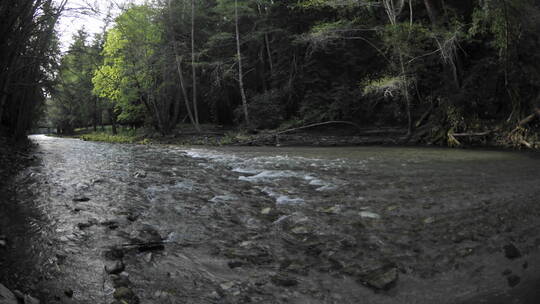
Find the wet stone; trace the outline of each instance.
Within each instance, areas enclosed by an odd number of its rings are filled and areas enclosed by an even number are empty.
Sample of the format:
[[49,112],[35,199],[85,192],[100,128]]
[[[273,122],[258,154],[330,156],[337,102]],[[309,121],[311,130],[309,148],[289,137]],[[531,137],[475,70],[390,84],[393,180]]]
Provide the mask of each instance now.
[[511,275],[507,277],[509,287],[513,287],[519,284],[521,280],[519,276],[515,275]]
[[515,245],[514,245],[510,243],[510,244],[505,245],[503,248],[506,258],[511,259],[515,259],[521,257],[521,253],[520,252]]
[[124,256],[124,251],[122,248],[114,247],[103,252],[103,256],[107,259],[112,260],[118,260],[123,258]]
[[141,170],[137,171],[136,171],[134,175],[134,177],[139,178],[143,178],[147,177],[147,173],[145,171]]
[[109,221],[104,221],[99,224],[102,226],[104,226],[112,230],[116,229],[120,226],[119,225],[118,221],[114,220],[107,220]]
[[370,287],[380,290],[388,290],[395,286],[398,279],[398,272],[397,268],[390,266],[385,266],[360,276],[360,281]]
[[298,281],[294,278],[284,274],[276,274],[271,277],[272,284],[273,283],[278,286],[288,287],[292,287],[298,285]]
[[233,269],[236,268],[240,267],[244,265],[244,262],[237,260],[233,261],[229,261],[228,264],[229,268]]
[[74,292],[73,291],[72,289],[66,289],[64,292],[65,295],[70,298],[73,297]]
[[130,222],[134,222],[135,221],[140,217],[140,214],[136,213],[129,213],[126,217]]
[[139,303],[139,299],[131,289],[126,287],[120,287],[114,290],[113,297],[121,303],[133,304],[137,304]]
[[111,275],[110,278],[112,282],[114,288],[127,287],[130,285],[130,281],[128,277],[124,275]]
[[108,274],[118,274],[122,272],[125,268],[125,266],[123,262],[121,261],[115,261],[117,262],[110,263],[105,266],[105,269]]
[[29,295],[25,295],[24,300],[24,304],[40,304],[40,301],[38,299],[34,298],[33,297]]
[[86,202],[90,201],[90,198],[89,198],[85,196],[77,196],[73,198],[73,201],[76,202]]
[[78,223],[77,226],[79,229],[79,230],[83,230],[91,227],[92,225],[93,227],[93,223],[87,222],[83,223]]

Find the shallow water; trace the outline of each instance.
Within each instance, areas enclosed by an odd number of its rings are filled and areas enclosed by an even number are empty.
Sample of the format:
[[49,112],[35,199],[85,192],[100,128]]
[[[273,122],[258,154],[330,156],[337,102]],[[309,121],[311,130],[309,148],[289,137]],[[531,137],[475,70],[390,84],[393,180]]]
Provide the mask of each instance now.
[[[62,293],[66,288],[74,291],[73,301],[84,303],[111,302],[114,289],[104,269],[107,260],[103,253],[116,245],[126,249],[124,260],[133,290],[143,303],[359,303],[454,303],[497,290],[509,295],[511,290],[501,272],[508,267],[525,282],[534,281],[540,274],[537,267],[539,239],[540,158],[535,154],[500,151],[373,147],[335,148],[283,148],[259,147],[190,148],[165,146],[120,145],[39,136],[30,137],[38,144],[35,153],[39,160],[17,176],[2,193],[0,232],[8,236],[9,246],[3,251],[1,282],[36,293],[48,302],[69,301]],[[376,292],[358,282],[363,272],[384,264],[396,265],[400,273],[396,286],[390,290]],[[151,228],[160,234],[166,250],[143,252],[128,249],[140,233]],[[525,255],[518,261],[506,261],[500,247],[509,242],[515,243]],[[270,279],[276,272],[292,277],[298,282],[298,286],[281,286]],[[231,268],[229,262],[239,260],[243,266]],[[110,229],[109,221],[116,221],[118,227]],[[520,267],[526,260],[530,266]]]

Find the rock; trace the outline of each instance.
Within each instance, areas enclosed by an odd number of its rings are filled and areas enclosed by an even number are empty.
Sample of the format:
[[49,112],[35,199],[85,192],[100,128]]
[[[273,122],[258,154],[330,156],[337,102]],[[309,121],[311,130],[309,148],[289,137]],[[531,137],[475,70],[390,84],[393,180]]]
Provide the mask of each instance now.
[[161,299],[170,297],[171,294],[167,292],[162,290],[159,290],[155,292],[153,296],[157,299]]
[[150,251],[149,253],[147,253],[144,257],[144,261],[148,263],[150,263],[152,261],[153,255]]
[[327,208],[320,209],[320,212],[328,214],[338,214],[342,212],[342,206],[340,205],[337,205]]
[[136,213],[129,213],[126,218],[131,222],[133,222],[137,220],[140,216],[140,214]]
[[40,304],[40,301],[37,299],[36,299],[29,295],[25,295],[24,300],[24,304]]
[[521,257],[521,253],[511,242],[503,247],[505,254],[505,256],[509,259],[515,259]]
[[0,248],[5,248],[7,245],[7,241],[2,239],[0,239]]
[[507,276],[513,273],[512,272],[510,269],[505,269],[502,273],[503,276]]
[[519,276],[515,275],[511,275],[507,277],[509,287],[513,287],[519,284],[521,280]]
[[139,170],[135,172],[134,177],[139,178],[143,178],[147,177],[147,173],[146,172],[142,170]]
[[309,234],[310,232],[310,231],[307,227],[303,226],[298,226],[296,227],[295,227],[290,231],[294,234],[302,235],[305,234]]
[[5,285],[0,284],[0,304],[18,304],[17,298],[15,296],[11,291],[4,286]]
[[360,217],[367,218],[375,219],[379,219],[382,217],[379,214],[368,211],[362,211],[360,212],[359,213]]
[[272,284],[273,283],[278,286],[288,287],[292,287],[298,285],[298,281],[294,278],[291,277],[284,274],[276,274],[271,277]]
[[118,221],[114,220],[107,220],[109,221],[104,221],[100,223],[100,225],[105,226],[112,230],[116,229],[120,226],[119,225]]
[[365,274],[360,275],[360,281],[365,284],[373,288],[380,290],[388,290],[395,286],[398,279],[398,271],[396,267],[390,266],[385,266],[378,269],[369,272]]
[[228,264],[229,268],[233,269],[236,268],[240,267],[244,265],[244,262],[237,260],[233,261],[229,261]]
[[117,261],[113,263],[109,263],[109,264],[105,266],[105,269],[108,274],[118,274],[124,271],[125,267],[124,263],[121,261]]
[[111,260],[118,260],[123,258],[124,256],[124,250],[121,248],[117,247],[113,247],[103,252],[103,256],[108,259]]
[[71,289],[66,289],[64,292],[64,293],[67,297],[72,298],[74,293],[75,292]]
[[433,217],[427,217],[429,218],[425,218],[423,221],[424,224],[430,224],[435,222],[435,218]]
[[85,196],[77,196],[73,198],[73,201],[76,202],[85,202],[90,201],[90,198],[89,198]]
[[92,226],[93,226],[93,224],[89,222],[85,222],[87,223],[78,223],[77,226],[80,230],[83,230]]
[[220,288],[225,291],[226,291],[234,287],[237,284],[233,281],[229,281],[229,282],[222,283],[220,284]]
[[124,275],[111,275],[110,277],[114,288],[127,287],[130,285],[130,281],[128,277]]
[[264,215],[269,215],[271,213],[272,209],[273,208],[268,208],[270,207],[266,208],[265,208],[261,210],[261,214]]
[[131,289],[126,287],[120,287],[114,290],[113,297],[117,300],[118,300],[122,303],[133,304],[137,304],[139,303],[139,299]]
[[148,225],[144,225],[137,233],[133,240],[139,243],[159,243],[163,240],[158,230],[152,226]]
[[19,301],[20,302],[24,301],[24,299],[25,295],[20,291],[18,290],[14,290],[13,293],[15,296]]

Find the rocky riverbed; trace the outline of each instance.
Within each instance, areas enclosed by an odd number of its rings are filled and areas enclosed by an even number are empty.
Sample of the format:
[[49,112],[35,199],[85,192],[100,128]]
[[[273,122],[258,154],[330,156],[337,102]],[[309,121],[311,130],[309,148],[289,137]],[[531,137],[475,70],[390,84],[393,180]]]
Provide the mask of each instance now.
[[195,149],[161,146],[119,145],[35,136],[31,139],[39,145],[29,156],[36,159],[4,186],[1,193],[0,250],[0,283],[47,303],[467,303],[477,303],[482,299],[493,299],[492,303],[537,303],[540,272],[540,187],[540,159],[537,155],[509,152],[403,148],[227,148]]

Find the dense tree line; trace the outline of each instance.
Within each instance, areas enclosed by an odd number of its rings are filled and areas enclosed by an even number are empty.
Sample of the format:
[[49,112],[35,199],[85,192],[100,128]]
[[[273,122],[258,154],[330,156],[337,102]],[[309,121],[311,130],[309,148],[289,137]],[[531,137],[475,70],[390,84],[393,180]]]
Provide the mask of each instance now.
[[46,97],[52,88],[51,80],[54,73],[58,51],[54,27],[66,2],[57,2],[50,0],[1,0],[0,5],[0,131],[8,135],[21,138],[38,118]]
[[419,140],[450,143],[457,141],[452,134],[478,131],[503,126],[525,134],[527,126],[521,122],[538,108],[539,79],[540,9],[535,0],[476,0],[468,1],[446,0],[306,0],[288,1],[254,0],[161,0],[127,8],[104,34],[89,42],[84,32],[77,34],[69,51],[62,60],[55,93],[51,102],[54,122],[65,130],[104,123],[152,126],[162,134],[171,134],[179,122],[189,122],[199,131],[201,123],[236,125],[251,128],[274,128],[283,124],[296,125],[329,120],[348,120],[363,125],[391,125],[404,127]]

